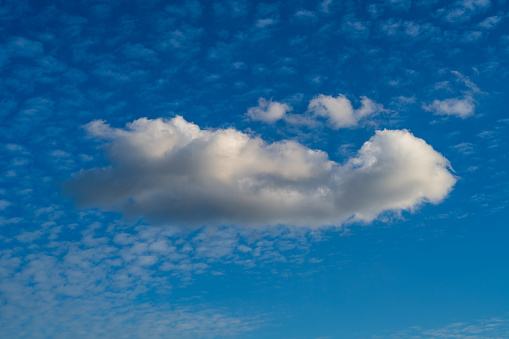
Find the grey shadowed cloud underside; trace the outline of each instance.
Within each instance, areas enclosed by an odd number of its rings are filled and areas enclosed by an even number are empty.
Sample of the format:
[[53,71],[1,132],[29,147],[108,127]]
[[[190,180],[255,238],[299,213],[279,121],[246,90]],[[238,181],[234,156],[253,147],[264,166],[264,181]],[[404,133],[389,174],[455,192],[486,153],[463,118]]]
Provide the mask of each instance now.
[[98,207],[105,210],[119,211],[130,217],[143,216],[154,222],[178,222],[196,226],[206,224],[273,225],[280,224],[316,227],[327,225],[338,225],[348,220],[371,221],[386,210],[409,210],[425,202],[437,203],[443,200],[451,190],[457,179],[449,172],[449,161],[424,141],[405,130],[380,130],[363,145],[356,155],[343,164],[331,161],[325,152],[310,149],[294,141],[284,141],[269,143],[234,129],[203,130],[179,116],[170,120],[142,118],[128,124],[125,129],[112,128],[102,120],[93,121],[84,127],[91,136],[110,141],[104,146],[112,166],[81,171],[64,184],[64,190],[73,196],[78,207],[83,208]]

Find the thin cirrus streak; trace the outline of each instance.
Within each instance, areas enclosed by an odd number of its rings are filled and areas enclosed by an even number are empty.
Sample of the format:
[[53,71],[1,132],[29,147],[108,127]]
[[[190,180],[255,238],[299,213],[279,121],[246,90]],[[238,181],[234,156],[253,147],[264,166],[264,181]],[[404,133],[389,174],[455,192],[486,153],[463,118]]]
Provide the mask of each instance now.
[[351,220],[369,222],[385,211],[410,210],[425,202],[437,203],[443,200],[454,186],[456,179],[451,173],[448,160],[421,139],[416,137],[406,130],[379,130],[360,149],[356,155],[343,164],[331,161],[325,152],[310,149],[294,141],[267,142],[234,129],[204,130],[176,115],[172,120],[142,118],[128,124],[125,129],[112,128],[103,121],[97,120],[85,125],[86,130],[94,137],[109,140],[106,146],[108,156],[113,166],[82,171],[64,184],[64,189],[75,198],[76,204],[82,208],[94,207],[121,212],[129,217],[142,216],[155,222],[179,222],[191,225],[213,224],[274,225],[281,224],[314,227],[329,225],[338,225]]

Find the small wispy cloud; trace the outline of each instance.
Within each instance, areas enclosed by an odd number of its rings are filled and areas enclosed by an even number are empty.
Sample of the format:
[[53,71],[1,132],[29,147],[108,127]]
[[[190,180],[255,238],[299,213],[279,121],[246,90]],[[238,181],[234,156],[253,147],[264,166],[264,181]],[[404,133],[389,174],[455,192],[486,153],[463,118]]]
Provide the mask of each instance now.
[[389,336],[375,336],[378,338],[393,338],[397,339],[402,338],[462,338],[479,339],[500,338],[504,338],[509,329],[509,320],[505,314],[503,317],[499,317],[488,319],[482,319],[469,322],[457,322],[449,324],[441,328],[429,329],[425,329],[417,326],[412,328],[394,333]]

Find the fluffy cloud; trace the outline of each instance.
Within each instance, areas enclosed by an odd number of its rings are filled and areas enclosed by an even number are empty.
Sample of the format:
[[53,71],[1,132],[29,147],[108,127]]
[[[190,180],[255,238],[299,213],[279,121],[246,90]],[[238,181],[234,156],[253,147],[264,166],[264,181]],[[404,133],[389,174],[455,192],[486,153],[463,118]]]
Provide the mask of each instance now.
[[357,126],[361,120],[371,115],[379,113],[382,109],[381,105],[377,104],[367,97],[361,97],[361,108],[354,110],[351,101],[341,94],[335,98],[331,96],[322,94],[311,100],[308,106],[308,110],[317,116],[326,118],[329,125],[332,129],[349,128]]
[[63,185],[65,190],[76,197],[78,207],[95,207],[122,212],[133,217],[142,215],[155,222],[183,222],[191,225],[218,224],[268,225],[285,224],[300,226],[338,225],[348,220],[370,221],[386,210],[408,210],[424,202],[438,203],[449,193],[456,180],[448,170],[449,162],[423,140],[416,137],[406,130],[380,130],[358,151],[357,155],[342,165],[330,160],[325,152],[310,149],[293,141],[283,141],[270,144],[234,129],[204,130],[178,116],[170,120],[141,118],[127,125],[126,129],[113,129],[103,121],[94,121],[85,126],[92,136],[109,140],[106,149],[113,166],[82,171]]
[[451,115],[459,117],[463,119],[473,115],[475,110],[475,102],[472,97],[468,95],[462,98],[451,98],[443,100],[434,100],[431,104],[422,106],[428,111],[432,111],[434,114],[441,115]]
[[253,107],[249,108],[247,114],[252,120],[265,122],[268,123],[273,123],[283,118],[287,112],[291,111],[293,109],[288,105],[277,102],[269,101],[263,98],[259,98],[257,107]]

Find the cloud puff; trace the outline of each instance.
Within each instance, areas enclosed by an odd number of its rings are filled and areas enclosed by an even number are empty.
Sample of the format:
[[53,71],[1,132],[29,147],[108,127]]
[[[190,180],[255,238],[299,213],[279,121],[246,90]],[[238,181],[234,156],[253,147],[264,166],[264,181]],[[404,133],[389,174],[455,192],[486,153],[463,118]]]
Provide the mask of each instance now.
[[267,100],[263,98],[259,98],[258,102],[258,106],[249,108],[247,114],[252,120],[265,122],[268,123],[273,123],[283,118],[287,112],[291,111],[292,109],[289,105],[277,102],[273,102],[272,100],[267,101]]
[[459,0],[455,1],[451,8],[447,11],[445,13],[444,19],[448,22],[453,24],[457,23],[461,23],[465,22],[469,20],[475,15],[488,9],[491,4],[490,0]]
[[42,43],[35,41],[29,40],[22,37],[16,37],[11,40],[8,45],[8,50],[15,56],[31,58],[34,58],[39,56],[43,53],[44,49]]
[[448,170],[449,162],[423,140],[416,137],[406,130],[380,130],[358,151],[357,155],[342,165],[330,160],[325,152],[310,149],[293,141],[281,141],[270,144],[234,129],[203,130],[179,116],[170,120],[142,118],[128,124],[126,129],[112,128],[103,121],[94,121],[85,126],[91,136],[111,140],[105,147],[113,166],[82,171],[64,184],[64,189],[76,198],[76,204],[81,208],[95,207],[122,212],[131,217],[143,216],[155,222],[182,222],[190,225],[217,224],[269,225],[284,224],[315,227],[326,225],[338,225],[348,220],[370,221],[386,210],[408,210],[424,202],[438,203],[449,193],[456,180]]
[[9,206],[12,204],[8,201],[3,199],[2,199],[0,201],[0,210],[4,210]]
[[493,29],[495,27],[504,19],[504,17],[498,16],[492,16],[485,19],[477,25],[480,27],[487,30]]
[[331,96],[320,94],[320,95],[311,100],[308,106],[308,110],[312,112],[316,116],[325,117],[329,125],[334,129],[345,128],[349,128],[357,126],[361,120],[367,117],[378,113],[383,110],[381,105],[377,104],[365,96],[361,97],[361,108],[354,110],[350,100],[343,95],[339,95],[335,98]]
[[472,96],[467,95],[467,96],[460,98],[451,98],[443,100],[434,100],[431,104],[422,106],[424,109],[438,115],[451,115],[459,117],[464,119],[473,115],[475,110],[475,101]]

